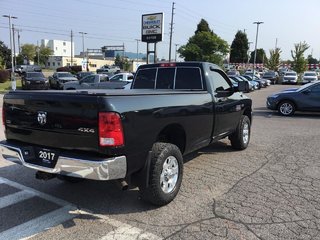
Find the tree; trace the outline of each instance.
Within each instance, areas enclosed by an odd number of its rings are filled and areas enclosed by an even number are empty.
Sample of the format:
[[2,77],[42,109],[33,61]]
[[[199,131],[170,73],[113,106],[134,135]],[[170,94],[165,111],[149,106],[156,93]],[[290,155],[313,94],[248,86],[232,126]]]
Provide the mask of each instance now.
[[121,58],[119,54],[117,54],[115,59],[114,64],[115,66],[119,66],[120,67],[122,63]]
[[249,46],[248,39],[246,33],[242,32],[243,31],[238,31],[236,34],[234,39],[231,45],[230,58],[230,62],[235,63],[246,63],[248,60],[248,54]]
[[312,55],[308,55],[307,60],[309,65],[310,64],[317,64],[320,62],[318,60],[312,57]]
[[228,52],[228,45],[226,41],[222,39],[211,30],[210,29],[208,23],[202,18],[198,25],[194,35],[190,37],[187,44],[182,46],[177,50],[181,57],[183,57],[185,61],[206,61],[215,63],[221,65],[224,58]]
[[[256,63],[260,64],[263,63],[267,62],[267,59],[266,54],[264,50],[265,49],[260,48],[262,49],[257,49],[256,59]],[[253,63],[254,61],[254,52],[255,54],[254,50],[252,53],[251,51],[250,63]]]
[[308,63],[304,56],[305,51],[309,48],[309,45],[304,41],[305,42],[301,42],[294,45],[294,50],[291,50],[291,55],[293,59],[293,70],[297,72],[297,73],[301,73],[307,69],[306,64]]
[[[45,65],[50,56],[53,55],[53,50],[48,47],[42,46],[39,49],[39,64]],[[35,56],[34,59],[35,63],[37,60],[37,56]]]
[[0,41],[0,67],[5,68],[11,67],[11,50],[3,43],[5,42]]
[[20,54],[29,62],[30,60],[34,60],[34,59],[36,55],[36,46],[33,44],[25,44],[21,46],[21,52]]
[[280,65],[280,56],[281,52],[282,52],[280,48],[278,48],[270,50],[270,56],[266,63],[266,67],[270,69],[270,70],[277,71]]

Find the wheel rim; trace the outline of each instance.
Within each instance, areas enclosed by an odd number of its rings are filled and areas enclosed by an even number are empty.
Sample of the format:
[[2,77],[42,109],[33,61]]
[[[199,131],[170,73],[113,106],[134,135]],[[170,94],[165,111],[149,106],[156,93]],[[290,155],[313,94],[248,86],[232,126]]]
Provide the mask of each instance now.
[[160,178],[160,184],[161,188],[164,193],[171,193],[174,189],[176,185],[178,179],[179,171],[179,167],[177,159],[173,156],[169,156],[164,162],[163,165],[163,167]]
[[281,104],[280,108],[280,112],[284,115],[288,115],[292,113],[293,109],[293,106],[289,103],[285,103]]
[[247,144],[249,140],[249,130],[250,132],[249,128],[249,124],[247,123],[245,123],[243,127],[243,135],[242,133],[243,137],[243,140],[244,144]]

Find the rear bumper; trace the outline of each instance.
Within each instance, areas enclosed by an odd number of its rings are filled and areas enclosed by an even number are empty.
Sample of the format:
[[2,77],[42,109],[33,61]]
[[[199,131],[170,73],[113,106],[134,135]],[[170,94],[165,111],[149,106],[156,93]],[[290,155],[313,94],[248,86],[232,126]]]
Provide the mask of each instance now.
[[70,176],[81,178],[97,180],[104,180],[121,179],[125,178],[127,170],[126,156],[121,156],[109,158],[92,158],[83,156],[83,158],[78,157],[74,158],[67,156],[60,155],[54,168],[50,168],[38,165],[27,163],[24,158],[22,152],[22,148],[15,144],[12,144],[5,141],[1,141],[0,144],[0,152],[4,159],[20,164],[26,167],[45,172]]

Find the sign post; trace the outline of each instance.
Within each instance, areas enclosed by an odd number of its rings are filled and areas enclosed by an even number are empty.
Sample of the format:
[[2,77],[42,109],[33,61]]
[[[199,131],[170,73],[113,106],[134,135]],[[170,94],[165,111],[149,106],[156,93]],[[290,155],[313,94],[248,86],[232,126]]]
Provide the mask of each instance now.
[[[157,42],[161,42],[163,38],[163,27],[164,23],[163,18],[163,13],[155,13],[151,14],[148,14],[142,15],[142,29],[141,33],[142,33],[141,37],[141,41],[147,43],[147,63],[149,63],[149,55],[153,53],[154,55],[154,63],[156,63],[157,59],[157,55],[156,46]],[[150,50],[149,45],[151,43],[155,44],[153,50]]]

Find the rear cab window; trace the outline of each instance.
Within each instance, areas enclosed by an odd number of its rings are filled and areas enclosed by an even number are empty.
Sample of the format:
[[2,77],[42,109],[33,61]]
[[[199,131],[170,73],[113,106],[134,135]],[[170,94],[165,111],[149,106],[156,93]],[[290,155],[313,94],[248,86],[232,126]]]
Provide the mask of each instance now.
[[138,71],[133,84],[133,89],[165,89],[188,90],[204,90],[203,82],[201,74],[201,71],[199,67],[186,67],[180,66],[178,67],[158,67],[143,69],[141,69]]

